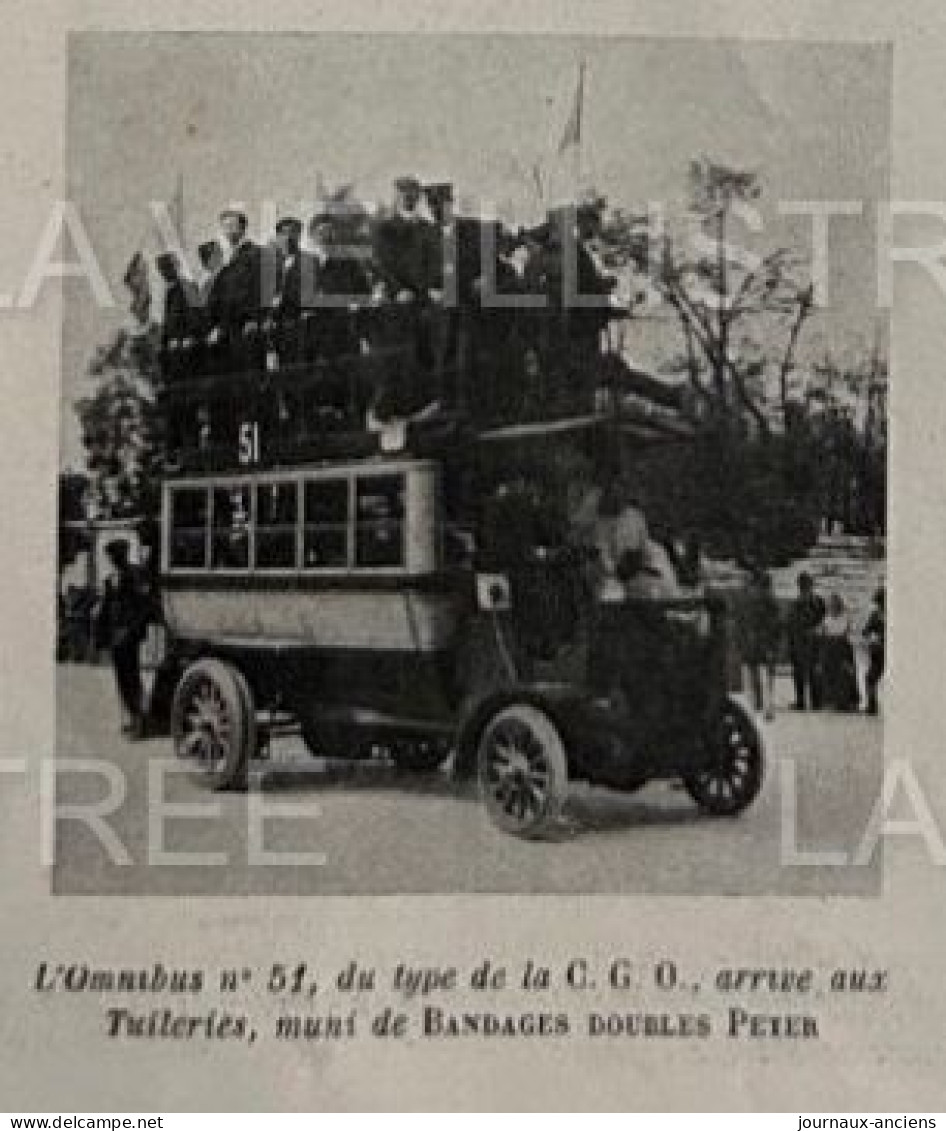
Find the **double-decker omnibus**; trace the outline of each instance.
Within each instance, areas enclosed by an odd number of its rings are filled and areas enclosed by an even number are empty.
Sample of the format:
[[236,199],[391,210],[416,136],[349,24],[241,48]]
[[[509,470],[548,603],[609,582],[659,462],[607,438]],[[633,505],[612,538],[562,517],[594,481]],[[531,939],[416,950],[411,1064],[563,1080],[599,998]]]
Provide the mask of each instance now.
[[[332,758],[383,755],[412,770],[432,770],[451,757],[456,774],[477,775],[487,810],[498,827],[523,836],[540,835],[557,818],[572,779],[583,778],[628,791],[655,777],[678,777],[707,812],[734,815],[751,803],[761,785],[763,756],[760,734],[736,697],[726,606],[701,594],[600,605],[584,581],[586,565],[567,542],[508,506],[510,478],[544,491],[542,462],[564,445],[579,445],[592,461],[607,447],[642,451],[688,442],[687,422],[660,404],[642,408],[641,398],[580,389],[568,413],[474,424],[449,411],[368,431],[360,421],[381,365],[377,356],[338,359],[329,372],[317,365],[202,376],[170,386],[167,403],[183,442],[163,483],[161,568],[163,606],[172,647],[167,661],[175,681],[170,727],[176,752],[219,789],[242,784],[250,764],[267,756],[273,726],[294,719],[311,753]],[[595,650],[608,620],[624,639],[629,693],[611,701],[590,677]]]

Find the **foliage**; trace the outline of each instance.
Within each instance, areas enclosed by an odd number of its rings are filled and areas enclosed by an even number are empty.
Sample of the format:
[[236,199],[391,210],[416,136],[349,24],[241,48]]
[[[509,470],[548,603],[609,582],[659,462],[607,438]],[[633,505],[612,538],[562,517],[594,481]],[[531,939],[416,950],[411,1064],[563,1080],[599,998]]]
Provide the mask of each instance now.
[[162,381],[158,359],[157,333],[153,328],[143,334],[134,334],[125,329],[119,330],[108,343],[98,349],[89,366],[89,375],[95,382],[95,391],[76,404],[95,507],[102,516],[115,517],[130,516],[155,517],[159,507],[158,487],[162,456],[162,423],[158,405]]
[[[801,400],[795,399],[796,349],[813,307],[813,289],[802,261],[789,249],[778,247],[750,254],[728,242],[735,219],[750,219],[763,190],[756,174],[703,159],[691,163],[688,179],[688,228],[655,232],[652,219],[617,209],[603,212],[597,243],[599,258],[612,270],[633,272],[673,312],[680,332],[680,348],[667,362],[667,370],[686,376],[689,405],[699,426],[693,457],[676,470],[674,509],[680,524],[699,533],[713,551],[747,561],[773,565],[803,554],[816,539],[822,522],[840,521],[846,530],[872,534],[884,529],[886,458],[886,368],[876,349],[870,359],[827,360],[806,378]],[[867,406],[866,419],[855,422],[851,405]],[[775,400],[766,391],[765,376],[777,377]]]
[[762,402],[761,379],[768,366],[777,365],[784,390],[801,329],[812,310],[813,291],[798,255],[781,246],[758,255],[730,245],[729,234],[734,219],[749,212],[762,194],[756,173],[733,169],[705,159],[692,162],[689,172],[689,223],[687,232],[654,234],[650,220],[619,209],[604,216],[599,235],[599,246],[606,265],[616,269],[631,268],[647,277],[650,285],[677,316],[685,351],[676,358],[706,416],[732,422],[748,417],[764,438],[772,430]]

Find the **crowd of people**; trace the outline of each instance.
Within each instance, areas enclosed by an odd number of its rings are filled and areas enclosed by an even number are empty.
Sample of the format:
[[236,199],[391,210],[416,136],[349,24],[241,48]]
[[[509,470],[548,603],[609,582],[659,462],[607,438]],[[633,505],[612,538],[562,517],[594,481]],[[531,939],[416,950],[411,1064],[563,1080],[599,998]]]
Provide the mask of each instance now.
[[[219,216],[221,239],[204,241],[197,250],[199,269],[193,280],[174,253],[163,254],[156,262],[166,290],[161,340],[164,368],[171,382],[194,376],[284,369],[300,363],[327,362],[399,346],[410,350],[410,364],[390,375],[371,407],[391,415],[409,415],[439,404],[462,409],[469,403],[478,356],[489,354],[491,372],[513,367],[520,398],[548,401],[549,359],[596,352],[601,330],[616,313],[610,297],[616,281],[601,273],[587,246],[600,216],[594,205],[555,211],[539,226],[514,232],[501,224],[456,214],[453,187],[447,183],[426,184],[409,176],[396,179],[394,206],[370,217],[363,211],[337,206],[318,212],[305,223],[294,215],[279,219],[273,240],[263,245],[249,239],[247,215],[229,208]],[[490,393],[477,384],[474,397],[480,401]]]
[[[771,576],[763,569],[754,570],[742,614],[742,650],[750,674],[750,691],[754,707],[771,718],[776,665],[786,645],[791,666],[796,710],[855,712],[861,708],[862,698],[865,712],[872,715],[878,713],[878,692],[885,665],[885,589],[881,587],[874,594],[871,612],[859,635],[841,594],[833,591],[826,600],[817,593],[812,575],[803,571],[798,575],[798,593],[784,618],[773,592]],[[856,645],[861,642],[867,657],[862,697],[856,653]]]

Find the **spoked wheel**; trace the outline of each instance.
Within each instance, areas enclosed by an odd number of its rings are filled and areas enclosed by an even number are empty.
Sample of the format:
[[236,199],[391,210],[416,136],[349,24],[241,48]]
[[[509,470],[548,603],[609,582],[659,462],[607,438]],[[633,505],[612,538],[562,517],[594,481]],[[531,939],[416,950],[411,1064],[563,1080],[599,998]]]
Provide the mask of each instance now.
[[762,785],[763,773],[763,755],[761,738],[754,722],[745,710],[733,700],[727,700],[707,734],[708,747],[706,764],[683,780],[691,796],[701,808],[714,815],[729,816],[739,814],[755,799]]
[[506,832],[525,837],[539,837],[554,825],[567,796],[568,772],[566,751],[558,730],[551,720],[541,709],[526,703],[513,703],[498,711],[485,726],[478,746],[478,770],[481,789],[488,814],[495,825]]
[[394,739],[390,745],[390,756],[399,768],[415,773],[423,773],[432,772],[442,765],[450,753],[451,745],[449,739],[438,737],[408,737]]
[[194,769],[216,789],[239,788],[245,784],[248,759],[255,753],[257,739],[255,713],[251,692],[242,673],[230,665],[215,659],[201,659],[186,670],[176,690],[172,707],[171,730],[176,755],[194,765]]

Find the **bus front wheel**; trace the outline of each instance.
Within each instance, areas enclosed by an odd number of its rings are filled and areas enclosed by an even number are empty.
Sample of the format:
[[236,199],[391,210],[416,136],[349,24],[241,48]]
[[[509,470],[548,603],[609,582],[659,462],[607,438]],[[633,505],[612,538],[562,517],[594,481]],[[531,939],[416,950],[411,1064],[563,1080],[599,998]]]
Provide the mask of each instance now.
[[240,788],[245,785],[248,759],[255,753],[257,741],[255,711],[252,694],[244,676],[236,667],[220,660],[205,657],[187,668],[175,692],[171,715],[171,730],[176,755],[194,766],[198,773],[216,789]]
[[484,803],[492,822],[503,831],[527,838],[541,837],[555,826],[567,796],[568,784],[568,764],[565,746],[557,726],[543,710],[529,703],[513,702],[498,710],[484,725],[478,744],[478,775]]

